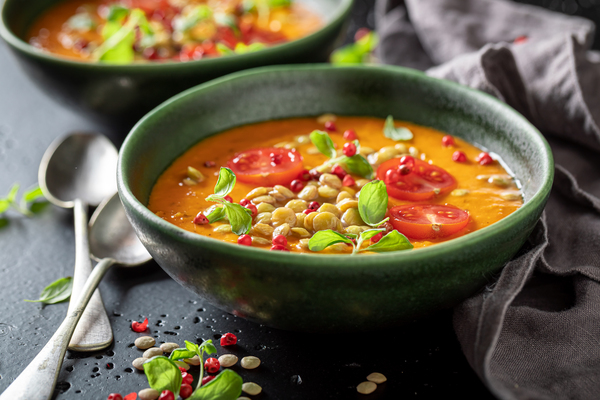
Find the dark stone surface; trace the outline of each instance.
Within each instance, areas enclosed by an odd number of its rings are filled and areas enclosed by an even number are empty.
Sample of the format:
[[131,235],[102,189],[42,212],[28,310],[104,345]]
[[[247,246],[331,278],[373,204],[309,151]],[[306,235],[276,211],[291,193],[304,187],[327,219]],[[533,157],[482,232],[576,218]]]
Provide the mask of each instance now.
[[[223,312],[202,301],[176,284],[154,263],[133,269],[112,269],[99,287],[114,330],[115,341],[109,349],[98,353],[85,354],[68,352],[60,374],[55,399],[104,399],[112,392],[128,393],[148,386],[143,374],[132,369],[130,362],[142,353],[131,346],[138,335],[130,330],[131,321],[149,317],[151,333],[158,342],[215,339],[225,332],[232,332],[239,336],[239,344],[228,351],[239,356],[253,354],[264,362],[257,370],[247,371],[235,368],[245,380],[257,382],[265,391],[256,399],[364,399],[441,398],[457,392],[463,398],[492,398],[468,365],[461,351],[451,326],[451,313],[447,311],[396,329],[356,335],[323,336],[284,332],[257,325]],[[72,213],[49,205],[41,214],[29,220],[9,211],[7,225],[0,230],[0,391],[4,390],[45,344],[64,317],[67,309],[67,304],[47,306],[23,302],[24,298],[35,298],[46,284],[73,273],[74,253]],[[23,74],[4,43],[0,43],[0,194],[4,195],[15,181],[27,187],[36,183],[38,165],[45,150],[55,138],[73,130],[96,130],[100,128],[59,104],[36,88]],[[358,396],[354,387],[373,371],[384,373],[390,379],[371,396]],[[351,31],[366,24],[372,26],[371,1],[358,1]],[[118,145],[122,140],[122,132],[102,131]]]

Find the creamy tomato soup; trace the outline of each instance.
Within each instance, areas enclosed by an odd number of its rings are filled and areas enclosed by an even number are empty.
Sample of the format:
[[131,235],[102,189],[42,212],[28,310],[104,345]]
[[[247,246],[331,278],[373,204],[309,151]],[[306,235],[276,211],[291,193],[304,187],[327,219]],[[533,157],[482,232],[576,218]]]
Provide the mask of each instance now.
[[323,24],[320,17],[306,7],[289,0],[68,0],[59,3],[48,10],[35,21],[26,38],[34,46],[54,54],[84,61],[96,61],[114,63],[129,63],[135,61],[187,61],[259,50],[267,46],[301,38],[319,29]]
[[[382,229],[378,234],[363,241],[362,250],[394,231],[394,237],[406,239],[416,248],[429,246],[461,236],[493,224],[522,206],[523,200],[518,184],[505,169],[498,158],[461,139],[427,127],[389,119],[387,129],[385,120],[368,117],[345,117],[327,115],[317,118],[298,118],[265,122],[236,128],[204,139],[175,160],[158,179],[151,193],[148,208],[158,216],[183,229],[218,240],[267,249],[311,253],[309,244],[318,231],[326,231],[334,235],[338,233],[353,243],[337,243],[325,248],[323,253],[352,253],[361,234],[372,229]],[[377,187],[384,188],[383,213],[377,219],[390,218],[378,226],[366,224],[364,199],[360,192]],[[223,207],[223,203],[242,205],[252,217],[248,231],[240,232],[237,219],[233,223],[222,215],[214,222],[209,220],[219,214],[217,207]],[[220,171],[235,175],[236,183],[231,191],[213,201],[206,200],[215,190]],[[329,150],[323,144],[329,143],[327,138],[331,139]]]

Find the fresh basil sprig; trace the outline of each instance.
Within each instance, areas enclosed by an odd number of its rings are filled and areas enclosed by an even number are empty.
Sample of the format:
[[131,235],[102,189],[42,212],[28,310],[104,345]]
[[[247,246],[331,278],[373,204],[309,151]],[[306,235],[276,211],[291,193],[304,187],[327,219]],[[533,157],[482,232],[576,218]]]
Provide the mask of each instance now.
[[72,292],[72,277],[67,277],[56,280],[44,288],[40,295],[38,300],[24,300],[27,302],[41,302],[45,304],[56,304],[65,301],[69,299]]
[[[214,189],[215,193],[206,198],[207,201],[216,202],[223,205],[224,212],[228,219],[232,228],[232,232],[239,236],[247,233],[251,230],[252,219],[250,210],[238,204],[230,202],[224,198],[234,189],[236,181],[236,176],[229,168],[221,167],[218,179]],[[209,223],[212,217],[213,222],[223,217],[222,212],[216,209],[207,216]]]
[[388,200],[388,196],[386,186],[381,180],[376,180],[368,183],[360,190],[358,202],[358,210],[362,219],[367,225],[375,227],[380,225],[388,220],[390,218],[384,218],[387,212]]
[[[126,9],[121,6],[115,6],[115,8],[110,10],[108,20],[102,31],[104,42],[93,51],[92,55],[92,59],[117,64],[125,64],[134,61],[135,53],[133,47],[135,40],[135,33],[137,29],[143,37],[153,37],[153,31],[142,9],[132,9],[127,19]],[[146,43],[150,40],[144,40]]]
[[22,196],[20,200],[16,200],[20,187],[19,183],[14,183],[6,197],[0,199],[0,215],[6,212],[11,208],[16,211],[28,217],[33,216],[36,212],[40,211],[43,206],[47,205],[47,202],[39,202],[37,201],[45,199],[42,192],[38,185],[26,191]]
[[[360,235],[348,234],[344,234],[331,230],[325,230],[316,232],[309,241],[309,249],[312,251],[321,251],[330,246],[337,243],[347,243],[353,247],[353,255],[359,252],[369,251],[378,252],[399,251],[413,248],[413,246],[407,238],[396,230],[391,231],[377,242],[364,249],[361,248],[364,241],[368,240],[380,233],[386,230],[382,228],[376,228],[361,232]],[[384,218],[387,212],[388,198],[386,187],[382,181],[376,180],[366,184],[360,191],[358,202],[358,207],[359,213],[364,222],[369,225],[375,227],[379,226],[388,221],[390,218]]]
[[182,376],[181,372],[175,363],[165,356],[156,356],[147,361],[143,365],[144,371],[151,388],[156,390],[160,393],[165,390],[170,390],[174,395],[176,399],[179,393],[182,382]]
[[239,375],[230,369],[225,369],[211,381],[195,390],[191,397],[188,398],[191,400],[235,400],[241,395],[243,380]]
[[373,171],[372,167],[366,159],[362,155],[358,154],[358,149],[360,148],[360,144],[356,139],[354,142],[357,147],[357,154],[350,157],[344,155],[336,158],[337,154],[332,139],[325,131],[315,130],[310,135],[311,141],[321,153],[330,158],[324,165],[329,165],[338,164],[344,167],[347,172],[361,176],[368,179],[372,179],[373,175]]
[[384,136],[396,141],[402,141],[411,140],[413,137],[413,133],[408,129],[404,127],[395,127],[393,116],[389,115],[386,119],[384,126]]

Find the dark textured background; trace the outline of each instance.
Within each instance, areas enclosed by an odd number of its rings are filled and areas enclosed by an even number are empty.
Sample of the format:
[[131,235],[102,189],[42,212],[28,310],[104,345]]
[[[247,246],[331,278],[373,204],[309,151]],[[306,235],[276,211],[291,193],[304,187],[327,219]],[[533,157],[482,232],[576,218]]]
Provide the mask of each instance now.
[[[130,393],[148,386],[142,373],[132,370],[131,361],[142,353],[131,346],[138,335],[131,331],[129,322],[149,317],[152,334],[158,342],[215,339],[225,332],[234,332],[239,338],[239,344],[230,351],[241,357],[252,353],[264,362],[256,371],[237,370],[245,380],[257,382],[265,391],[255,399],[361,399],[442,398],[453,392],[463,398],[487,399],[492,397],[470,368],[461,352],[451,326],[451,312],[447,311],[393,330],[343,336],[308,335],[279,331],[251,323],[223,312],[205,303],[175,283],[155,263],[134,269],[112,269],[100,286],[115,334],[115,343],[107,350],[92,354],[68,353],[60,375],[55,399],[105,399],[110,392]],[[72,212],[51,206],[32,220],[10,212],[7,216],[9,224],[0,229],[0,391],[4,390],[49,339],[66,314],[67,304],[47,306],[22,302],[26,298],[36,298],[43,287],[51,281],[71,274],[74,260]],[[0,193],[5,194],[14,181],[26,186],[36,184],[38,164],[47,146],[57,137],[74,130],[100,130],[97,126],[67,109],[49,96],[41,92],[24,76],[4,43],[0,43],[0,183]],[[600,20],[600,0],[545,0],[528,2]],[[360,26],[373,26],[372,0],[357,0],[348,37]],[[390,380],[369,396],[358,395],[354,387],[373,371],[383,372]],[[118,145],[122,140],[115,132],[103,131]]]

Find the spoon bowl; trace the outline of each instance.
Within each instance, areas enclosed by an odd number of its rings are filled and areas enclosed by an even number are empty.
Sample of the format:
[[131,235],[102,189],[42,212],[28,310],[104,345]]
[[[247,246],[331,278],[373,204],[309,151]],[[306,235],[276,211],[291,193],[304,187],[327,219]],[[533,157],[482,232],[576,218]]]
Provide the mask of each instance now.
[[[102,201],[116,192],[116,171],[118,152],[110,140],[99,134],[76,132],[54,142],[43,156],[38,175],[39,184],[45,197],[58,207],[74,209],[75,240],[75,265],[73,279],[72,299],[77,299],[85,282],[90,275],[92,267],[90,259],[87,229],[88,221],[88,205],[97,206]],[[69,345],[69,350],[80,351],[94,351],[106,348],[113,340],[112,329],[98,290],[91,300]],[[69,314],[73,311],[71,302],[69,306]]]

